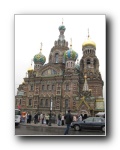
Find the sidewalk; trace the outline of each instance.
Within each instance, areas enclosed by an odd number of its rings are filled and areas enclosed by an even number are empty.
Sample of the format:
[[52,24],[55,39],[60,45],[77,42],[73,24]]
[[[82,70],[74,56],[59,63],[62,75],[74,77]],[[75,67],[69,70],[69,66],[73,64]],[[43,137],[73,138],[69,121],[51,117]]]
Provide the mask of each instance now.
[[48,124],[43,124],[39,123],[35,124],[32,122],[30,123],[20,123],[20,125],[26,126],[30,126],[43,127],[47,127],[52,128],[50,127],[62,128],[66,128],[66,125],[65,125],[61,126],[63,125],[59,126],[57,124],[53,123],[51,123],[51,126],[47,125]]

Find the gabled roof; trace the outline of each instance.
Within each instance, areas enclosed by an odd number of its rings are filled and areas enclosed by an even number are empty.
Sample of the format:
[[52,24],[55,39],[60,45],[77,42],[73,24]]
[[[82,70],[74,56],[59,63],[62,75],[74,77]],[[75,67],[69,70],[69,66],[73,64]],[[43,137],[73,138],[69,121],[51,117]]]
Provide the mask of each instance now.
[[83,103],[84,103],[86,107],[90,110],[92,109],[85,100],[85,99],[84,95],[80,102],[78,106],[78,109],[82,104]]

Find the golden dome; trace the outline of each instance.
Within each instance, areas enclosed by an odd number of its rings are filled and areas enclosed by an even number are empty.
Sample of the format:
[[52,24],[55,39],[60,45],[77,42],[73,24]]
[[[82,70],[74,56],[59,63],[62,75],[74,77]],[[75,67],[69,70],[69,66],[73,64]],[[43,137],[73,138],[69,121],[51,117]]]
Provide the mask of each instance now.
[[88,38],[84,43],[83,41],[82,47],[89,46],[94,46],[96,49],[96,45],[95,42],[93,42],[88,36]]
[[32,64],[28,69],[28,71],[33,71]]

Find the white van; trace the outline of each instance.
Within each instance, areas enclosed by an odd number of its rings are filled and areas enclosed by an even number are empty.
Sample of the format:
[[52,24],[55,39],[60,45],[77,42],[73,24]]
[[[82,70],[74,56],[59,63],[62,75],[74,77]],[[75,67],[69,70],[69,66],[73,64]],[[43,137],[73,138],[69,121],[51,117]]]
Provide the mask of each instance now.
[[21,114],[19,109],[15,109],[15,125],[19,125],[19,124],[21,120]]
[[99,112],[94,116],[98,117],[102,117],[105,118],[105,112]]

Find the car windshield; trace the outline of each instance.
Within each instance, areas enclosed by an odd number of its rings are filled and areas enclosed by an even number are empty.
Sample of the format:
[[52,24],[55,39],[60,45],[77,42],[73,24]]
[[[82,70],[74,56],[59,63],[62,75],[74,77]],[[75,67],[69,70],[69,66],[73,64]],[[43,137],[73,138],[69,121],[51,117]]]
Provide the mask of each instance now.
[[88,117],[90,118],[85,119],[85,122],[93,122],[93,117]]
[[20,115],[20,111],[19,110],[15,110],[15,115]]

